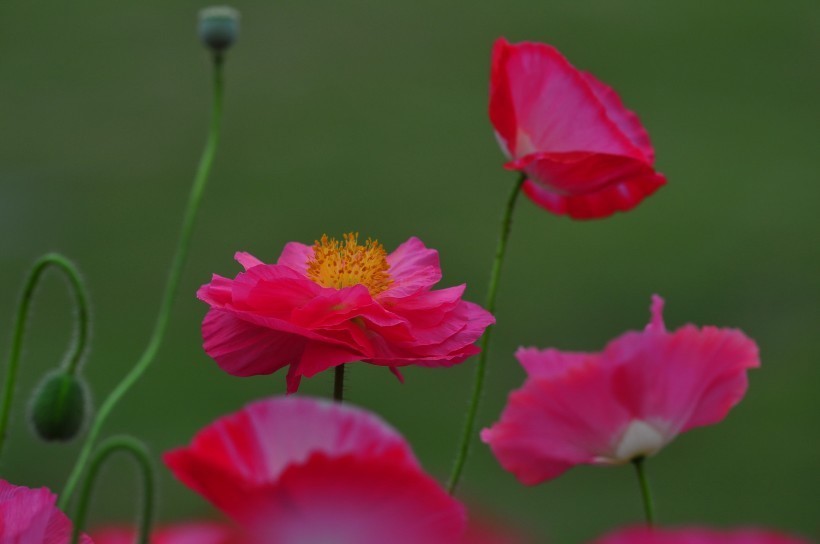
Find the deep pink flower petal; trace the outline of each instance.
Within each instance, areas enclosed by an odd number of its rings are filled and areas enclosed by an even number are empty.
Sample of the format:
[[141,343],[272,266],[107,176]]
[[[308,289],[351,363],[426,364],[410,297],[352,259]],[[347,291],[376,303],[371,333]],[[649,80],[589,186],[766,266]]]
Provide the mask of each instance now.
[[299,273],[305,275],[307,271],[307,263],[313,256],[314,252],[311,246],[295,242],[288,242],[285,246],[277,262],[277,264],[286,266]]
[[409,447],[399,434],[379,418],[361,409],[307,398],[290,397],[268,399],[250,404],[237,413],[221,418],[198,433],[189,447],[177,449],[164,455],[165,463],[177,477],[231,515],[237,502],[256,489],[276,481],[286,467],[304,463],[311,454],[319,452],[334,456],[354,455],[389,459],[397,464],[418,468],[418,464]]
[[387,261],[390,266],[389,273],[393,281],[392,286],[380,294],[380,298],[399,298],[411,295],[421,290],[429,288],[441,280],[441,270],[437,251],[426,247],[420,239],[412,237],[387,256]]
[[482,437],[505,468],[529,485],[553,478],[577,464],[604,464],[623,463],[640,456],[653,455],[680,433],[695,427],[717,423],[742,399],[747,387],[746,370],[759,366],[758,350],[754,342],[737,330],[706,327],[701,329],[688,325],[674,332],[666,332],[662,317],[663,299],[653,297],[651,324],[642,332],[629,332],[609,343],[601,354],[563,353],[556,350],[521,349],[516,353],[529,376],[523,387],[511,394],[499,422],[482,432]]
[[554,48],[547,45],[527,42],[513,45],[500,38],[493,49],[489,114],[503,151],[512,160],[506,167],[525,172],[528,178],[523,191],[535,202],[553,213],[579,219],[595,219],[631,209],[665,183],[665,178],[653,169],[654,152],[647,134],[636,115],[625,108],[615,92],[589,74],[577,70]]
[[[490,115],[494,125],[499,124],[506,129],[499,134],[507,143],[513,157],[521,157],[538,151],[561,152],[584,151],[629,156],[642,160],[646,157],[630,140],[607,114],[607,108],[598,98],[584,75],[570,64],[565,57],[553,47],[544,44],[528,42],[513,45],[501,38],[494,44],[493,75],[503,74],[501,81],[491,80]],[[511,126],[505,124],[512,111],[516,123]],[[495,91],[500,84],[508,87],[503,91]]]
[[747,528],[749,529],[719,530],[695,527],[676,529],[654,529],[643,527],[634,527],[620,530],[596,540],[593,544],[809,544],[808,540],[763,529]]
[[287,390],[291,393],[297,390],[301,379],[349,362],[362,361],[393,368],[413,364],[425,366],[447,366],[461,362],[479,351],[473,344],[495,319],[479,306],[462,301],[464,286],[434,291],[430,288],[441,278],[438,254],[416,238],[411,238],[386,257],[392,284],[385,291],[372,295],[367,285],[355,284],[341,288],[323,287],[306,276],[306,262],[314,254],[311,247],[296,243],[288,244],[276,265],[265,264],[246,253],[237,253],[236,258],[246,268],[232,280],[218,276],[198,290],[197,296],[211,306],[202,326],[204,348],[223,370],[237,376],[270,374],[287,366]]
[[[212,522],[191,522],[176,524],[158,528],[153,531],[150,538],[151,544],[239,544],[249,542],[246,538],[242,538],[236,528],[223,524]],[[95,530],[90,534],[95,544],[133,544],[138,532],[132,527],[108,527]]]
[[[46,488],[32,489],[11,484],[4,480],[0,480],[0,541],[4,544],[67,544],[71,541],[72,527],[71,521],[55,505],[57,496]],[[81,535],[80,540],[81,544],[94,544],[87,535]]]
[[576,219],[592,219],[606,217],[618,211],[627,211],[635,207],[644,199],[666,183],[666,179],[649,165],[631,158],[597,153],[536,153],[510,164],[511,168],[526,170],[529,177],[524,186],[524,191],[535,203],[556,214],[569,216]]
[[332,542],[342,544],[456,544],[465,530],[465,510],[428,476],[411,467],[347,456],[333,459],[320,454],[311,457],[305,465],[291,467],[283,473],[279,484],[269,489],[263,500],[244,505],[239,514],[241,521],[261,542],[282,543]]

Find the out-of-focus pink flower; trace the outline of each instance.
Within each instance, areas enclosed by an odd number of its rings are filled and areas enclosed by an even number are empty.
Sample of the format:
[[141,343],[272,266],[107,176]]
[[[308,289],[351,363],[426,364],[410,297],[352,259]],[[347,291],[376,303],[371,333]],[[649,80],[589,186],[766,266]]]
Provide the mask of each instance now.
[[190,446],[167,453],[164,457],[167,467],[186,485],[202,495],[244,528],[257,542],[295,544],[311,542],[332,542],[340,544],[452,544],[459,541],[465,528],[465,510],[421,469],[409,446],[397,432],[377,417],[361,409],[309,398],[279,397],[253,403],[237,413],[221,418],[198,433]]
[[[240,544],[247,542],[235,527],[213,522],[191,522],[171,525],[155,529],[152,533],[150,539],[150,544]],[[134,528],[126,527],[106,527],[90,532],[95,544],[133,544],[138,533]]]
[[[57,496],[46,488],[33,489],[11,484],[4,480],[0,480],[0,544],[67,544],[71,541],[72,529],[71,521],[55,505]],[[93,544],[91,539],[85,535],[81,535],[80,540],[81,544]]]
[[663,300],[655,295],[652,306],[652,320],[643,332],[628,332],[609,343],[601,353],[574,353],[548,349],[521,348],[515,354],[529,376],[523,387],[511,393],[500,421],[482,432],[482,440],[488,444],[504,468],[514,474],[524,484],[531,485],[554,478],[573,466],[580,464],[618,464],[656,453],[677,435],[690,429],[719,422],[744,395],[747,387],[747,369],[760,366],[756,343],[737,330],[687,325],[673,332],[667,332],[662,319]]
[[512,45],[501,37],[493,47],[489,114],[502,150],[511,161],[505,167],[527,173],[524,192],[536,203],[554,213],[578,219],[602,218],[634,207],[666,182],[664,176],[653,169],[654,152],[648,135],[635,114],[624,107],[616,92],[592,76],[573,67],[561,53],[549,45],[527,42]]
[[596,540],[593,544],[809,544],[808,540],[761,529],[716,530],[703,528],[655,529],[644,527],[635,527],[620,530]]
[[360,361],[388,367],[400,377],[398,368],[406,365],[449,366],[463,361],[480,350],[473,344],[495,319],[478,305],[461,300],[465,285],[435,291],[430,288],[441,279],[438,252],[425,247],[418,238],[411,238],[388,255],[379,243],[368,240],[365,245],[358,245],[357,234],[347,234],[341,242],[323,236],[313,247],[294,242],[287,244],[276,264],[265,264],[246,253],[237,253],[236,258],[246,269],[232,280],[215,275],[210,283],[200,288],[197,297],[211,305],[202,325],[205,351],[228,373],[238,376],[269,374],[288,365],[287,392],[296,392],[302,376],[310,376],[344,363]]

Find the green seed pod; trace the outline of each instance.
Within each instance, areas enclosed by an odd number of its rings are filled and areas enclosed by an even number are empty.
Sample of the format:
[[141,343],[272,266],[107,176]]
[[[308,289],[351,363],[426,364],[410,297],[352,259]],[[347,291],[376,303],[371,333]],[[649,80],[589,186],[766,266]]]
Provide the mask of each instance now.
[[240,15],[238,11],[228,6],[212,6],[201,10],[199,14],[199,20],[198,31],[200,39],[206,46],[218,53],[222,52],[231,46],[237,39],[239,31],[239,23]]
[[83,426],[87,409],[86,390],[79,378],[64,371],[59,371],[49,375],[43,380],[34,393],[30,416],[36,435],[46,441],[68,441],[74,438],[80,431]]

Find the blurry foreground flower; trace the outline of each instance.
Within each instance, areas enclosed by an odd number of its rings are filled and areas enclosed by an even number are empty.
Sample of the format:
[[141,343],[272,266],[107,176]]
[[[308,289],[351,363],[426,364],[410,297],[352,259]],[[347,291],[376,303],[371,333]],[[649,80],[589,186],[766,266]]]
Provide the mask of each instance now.
[[590,74],[576,69],[555,48],[544,44],[528,42],[513,45],[502,38],[496,41],[493,51],[489,113],[501,147],[510,160],[506,168],[524,172],[528,177],[523,190],[535,202],[553,213],[583,219],[606,217],[617,211],[625,211],[634,207],[666,182],[664,176],[654,171],[654,152],[648,136],[636,115],[624,107],[617,93]]
[[[71,541],[72,529],[71,521],[55,505],[57,496],[46,488],[33,489],[13,485],[0,479],[0,544],[67,544]],[[78,541],[82,544],[92,544],[92,540],[83,534]]]
[[172,451],[164,456],[165,462],[178,479],[210,501],[247,531],[254,542],[296,544],[319,542],[339,544],[452,544],[459,541],[464,531],[465,510],[422,470],[405,440],[394,430],[377,417],[361,409],[308,398],[280,397],[252,403],[237,413],[222,418],[198,433],[190,446]]
[[399,367],[413,364],[424,366],[449,366],[463,361],[480,350],[473,344],[495,319],[478,305],[461,300],[465,285],[433,291],[432,287],[441,279],[438,252],[425,247],[418,238],[411,238],[388,255],[378,242],[369,240],[361,246],[355,234],[347,234],[341,242],[324,236],[313,247],[294,242],[286,245],[276,264],[265,264],[247,253],[237,253],[236,258],[246,269],[232,280],[217,275],[198,291],[198,297],[212,306],[201,325],[205,350],[227,373],[238,376],[270,374],[288,365],[287,392],[296,392],[301,379],[348,362],[361,361],[388,367],[397,375]]
[[[212,522],[193,522],[171,525],[156,529],[151,533],[150,544],[240,544],[246,542],[240,538],[238,530],[228,525]],[[95,544],[133,544],[138,533],[134,528],[117,527],[96,529],[90,533]]]
[[636,527],[621,530],[598,539],[592,544],[810,544],[807,540],[760,529],[741,529],[729,531],[699,528],[665,529],[654,529],[643,527]]
[[667,332],[662,319],[663,300],[655,295],[652,306],[652,320],[643,332],[628,332],[609,343],[601,353],[578,353],[522,348],[515,354],[529,376],[523,387],[511,393],[500,421],[482,432],[482,440],[489,445],[501,464],[524,484],[531,485],[554,478],[573,466],[580,464],[620,464],[655,454],[677,435],[690,429],[719,422],[744,395],[747,387],[747,369],[760,366],[756,343],[737,330],[687,325],[673,332]]

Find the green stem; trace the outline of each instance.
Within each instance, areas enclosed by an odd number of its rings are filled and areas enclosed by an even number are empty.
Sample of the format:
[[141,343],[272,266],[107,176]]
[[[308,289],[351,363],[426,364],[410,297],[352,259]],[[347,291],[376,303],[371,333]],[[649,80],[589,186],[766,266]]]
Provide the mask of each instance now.
[[135,365],[103,402],[91,426],[76,463],[70,475],[59,501],[60,508],[65,508],[80,478],[102,426],[115,406],[127,392],[139,379],[154,360],[167,329],[172,304],[179,285],[181,274],[186,260],[198,209],[214,158],[219,139],[221,120],[223,88],[222,56],[215,53],[214,58],[212,111],[209,133],[194,180],[186,209],[180,236],[152,335],[145,350]]
[[86,350],[89,334],[89,314],[87,293],[79,272],[72,262],[60,254],[50,253],[38,258],[26,281],[21,299],[18,306],[13,331],[12,341],[3,390],[2,404],[0,408],[0,453],[4,446],[15,388],[23,340],[27,324],[27,319],[32,299],[43,273],[52,266],[62,272],[68,280],[74,293],[77,310],[76,327],[77,331],[67,359],[67,372],[73,375],[77,372]]
[[90,465],[88,473],[81,492],[73,529],[71,544],[77,544],[79,538],[85,525],[90,499],[100,468],[111,455],[119,451],[131,454],[142,470],[143,482],[143,501],[137,543],[142,544],[148,544],[150,535],[154,506],[155,471],[149,455],[144,445],[130,436],[109,438],[100,446]]
[[344,394],[344,385],[345,365],[341,364],[335,367],[334,374],[334,389],[333,398],[335,402],[342,403]]
[[[490,326],[486,330],[480,342],[481,351],[475,375],[472,397],[469,407],[458,453],[448,485],[448,492],[454,495],[469,453],[471,442],[475,432],[476,418],[484,384],[491,334],[494,327]],[[495,304],[501,271],[506,251],[507,243],[511,229],[512,217],[516,202],[526,177],[523,173],[514,186],[509,196],[503,217],[485,305],[486,310],[491,313],[495,313]]]
[[647,477],[646,476],[644,467],[645,457],[638,457],[632,461],[635,467],[638,479],[642,497],[647,525],[651,527],[654,525],[654,510],[652,498]]

